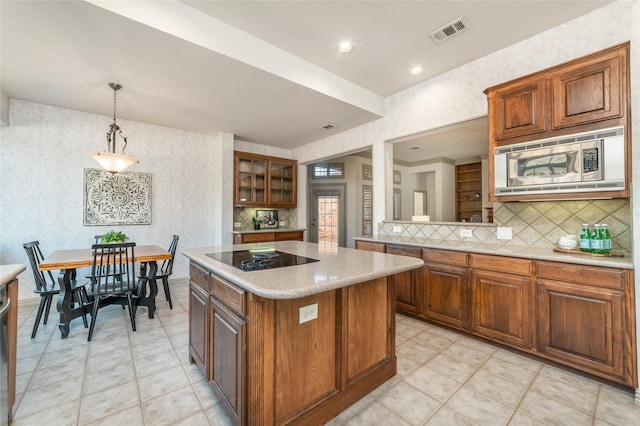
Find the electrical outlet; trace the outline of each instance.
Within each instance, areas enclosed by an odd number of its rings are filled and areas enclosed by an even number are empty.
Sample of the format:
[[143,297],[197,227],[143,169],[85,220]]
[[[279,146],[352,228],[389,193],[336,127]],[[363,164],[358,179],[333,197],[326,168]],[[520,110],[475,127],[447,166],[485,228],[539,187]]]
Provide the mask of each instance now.
[[460,237],[472,237],[472,230],[468,229],[461,229],[460,232]]
[[393,232],[396,233],[401,233],[402,229],[400,225],[394,225],[393,228]]
[[234,228],[239,228],[241,227],[241,223],[239,222],[234,222]]
[[284,221],[280,221],[279,224],[279,226],[284,227],[286,224],[286,222]]
[[511,240],[512,238],[512,228],[510,227],[497,227],[497,238],[503,240]]
[[318,318],[318,304],[316,303],[311,305],[310,305],[299,308],[299,324],[301,324]]

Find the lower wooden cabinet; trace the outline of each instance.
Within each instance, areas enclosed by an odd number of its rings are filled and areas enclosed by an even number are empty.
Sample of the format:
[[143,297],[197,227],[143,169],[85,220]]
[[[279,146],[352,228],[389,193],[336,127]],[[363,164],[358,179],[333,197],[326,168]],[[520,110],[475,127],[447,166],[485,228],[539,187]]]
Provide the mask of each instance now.
[[[637,387],[637,353],[633,270],[518,258],[426,248],[421,248],[425,265],[419,273],[403,273],[393,278],[396,291],[396,311],[465,332],[631,387]],[[358,240],[355,248],[414,256],[419,247],[394,245]]]
[[211,297],[211,338],[212,346],[210,365],[211,363],[211,377],[209,383],[220,400],[227,405],[230,414],[235,424],[241,424],[244,417],[243,406],[245,347],[245,334],[244,330],[245,324],[244,320],[239,317],[220,303],[215,297]]
[[583,288],[540,281],[537,285],[538,299],[538,319],[539,323],[538,344],[539,351],[562,363],[582,366],[594,373],[604,373],[605,377],[610,375],[622,377],[624,370],[622,333],[622,314],[623,298],[620,292],[607,291],[591,288]]
[[[267,299],[243,290],[214,273],[205,272],[197,265],[191,262],[190,309],[190,357],[206,374],[208,382],[234,425],[260,425],[323,424],[388,380],[397,373],[395,338],[395,289],[390,278],[384,277],[297,299]],[[315,305],[317,318],[306,321],[300,320],[300,310]]]
[[581,266],[569,266],[551,262],[538,262],[536,283],[538,307],[538,349],[540,353],[556,361],[608,379],[612,379],[631,386],[638,386],[635,377],[636,366],[635,331],[635,315],[633,307],[632,281],[628,271],[610,268],[601,268]]
[[471,275],[471,284],[473,297],[472,314],[472,330],[479,335],[516,346],[528,349],[532,347],[532,336],[533,326],[530,295],[531,287],[530,277],[521,276],[499,272],[495,272],[472,270]]
[[422,257],[425,263],[423,270],[423,282],[419,285],[422,287],[423,309],[420,316],[435,322],[461,329],[468,329],[469,298],[468,275],[467,269],[468,257],[467,253],[425,248],[422,252]]
[[440,265],[428,263],[424,267],[423,273],[424,281],[424,316],[428,319],[441,323],[463,329],[468,328],[468,291],[467,268],[458,266],[446,265]]
[[208,379],[209,377],[209,365],[208,361],[209,331],[208,322],[209,314],[209,295],[208,290],[205,291],[200,285],[193,281],[193,277],[191,278],[189,292],[189,353],[191,361],[195,362]]
[[[396,295],[397,311],[400,312],[414,314],[419,313],[422,309],[422,272],[421,268],[396,274],[392,277],[396,291]],[[419,248],[403,246],[390,245],[386,245],[385,253],[421,258],[422,256],[422,250]]]
[[533,287],[531,277],[533,261],[506,257],[471,254],[470,257],[472,302],[471,307],[471,329],[479,335],[514,346],[530,350],[533,346]]

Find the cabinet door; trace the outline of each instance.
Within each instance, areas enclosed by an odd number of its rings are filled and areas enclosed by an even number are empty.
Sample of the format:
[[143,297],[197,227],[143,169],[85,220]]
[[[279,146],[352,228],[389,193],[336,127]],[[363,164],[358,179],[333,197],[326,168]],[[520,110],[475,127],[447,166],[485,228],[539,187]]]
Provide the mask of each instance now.
[[432,320],[459,328],[468,328],[468,311],[467,307],[468,295],[467,268],[454,266],[430,264],[425,264],[423,276],[424,284],[424,312],[426,317]]
[[616,52],[605,58],[598,58],[585,64],[580,64],[558,73],[552,77],[553,97],[553,129],[578,125],[622,116],[623,85],[622,81],[623,57]]
[[497,272],[472,270],[471,274],[472,314],[472,330],[481,336],[496,340],[512,345],[529,349],[533,346],[532,339],[533,310],[531,305],[532,297],[532,289],[530,277]]
[[419,270],[420,269],[398,273],[392,276],[392,279],[395,286],[396,292],[397,311],[403,313],[418,313],[419,311],[417,292],[417,282],[421,280]]
[[612,376],[623,377],[624,370],[623,359],[623,297],[620,292],[581,286],[572,286],[546,281],[537,281],[537,290],[539,326],[538,335],[538,350],[561,363],[574,366],[604,377]]
[[489,98],[490,124],[493,128],[495,140],[500,140],[543,132],[546,130],[546,108],[548,88],[548,79],[540,79],[533,81],[527,81],[508,88],[497,91]]
[[249,156],[244,156],[237,154],[234,157],[234,207],[240,207],[263,206],[267,204],[267,159],[253,158]]
[[297,162],[273,161],[269,161],[269,205],[273,207],[287,207],[294,208],[297,204],[297,183],[296,179],[297,173]]
[[194,282],[190,280],[189,303],[189,353],[191,361],[195,362],[208,379],[210,377],[209,372],[207,359],[209,343],[208,336],[208,312],[209,314],[208,304],[209,296],[207,292]]
[[216,392],[225,406],[225,410],[229,413],[232,420],[235,424],[242,424],[243,419],[244,365],[245,360],[244,321],[234,314],[211,296],[211,339],[212,343],[211,362],[211,376],[210,385]]
[[[392,276],[396,291],[396,299],[398,312],[410,313],[415,314],[419,312],[421,308],[420,303],[421,298],[422,276],[422,269],[415,269],[399,273]],[[386,253],[421,258],[423,253],[420,248],[408,247],[404,246],[386,245]]]

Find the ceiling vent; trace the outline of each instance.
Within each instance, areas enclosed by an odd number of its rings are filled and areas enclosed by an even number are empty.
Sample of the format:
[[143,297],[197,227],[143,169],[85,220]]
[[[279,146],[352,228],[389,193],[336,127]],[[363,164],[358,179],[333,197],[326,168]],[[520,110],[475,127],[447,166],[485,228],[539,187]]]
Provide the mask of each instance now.
[[430,33],[430,37],[431,36],[435,42],[439,43],[455,35],[468,29],[468,25],[462,17]]
[[335,127],[335,126],[330,124],[326,124],[318,128],[320,129],[329,130]]

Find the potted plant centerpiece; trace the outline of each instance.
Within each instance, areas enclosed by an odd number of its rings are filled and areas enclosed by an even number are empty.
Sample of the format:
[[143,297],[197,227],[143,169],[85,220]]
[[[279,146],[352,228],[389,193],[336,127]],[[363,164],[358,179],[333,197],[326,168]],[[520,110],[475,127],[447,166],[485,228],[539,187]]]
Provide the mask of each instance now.
[[103,235],[101,241],[103,244],[114,243],[123,243],[129,240],[129,239],[123,232],[110,230],[110,231],[104,234]]

